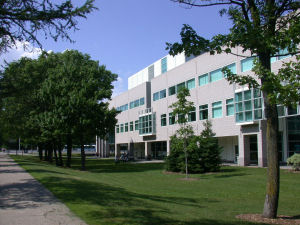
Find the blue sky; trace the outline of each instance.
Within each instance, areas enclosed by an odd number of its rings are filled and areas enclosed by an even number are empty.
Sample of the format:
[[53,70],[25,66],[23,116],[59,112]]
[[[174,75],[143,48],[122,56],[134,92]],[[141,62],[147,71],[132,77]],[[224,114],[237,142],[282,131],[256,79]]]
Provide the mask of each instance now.
[[[230,25],[226,17],[221,18],[218,12],[220,8],[216,7],[196,8],[189,9],[169,0],[96,0],[96,6],[100,9],[87,16],[86,20],[80,18],[78,26],[79,30],[74,33],[70,31],[71,36],[75,43],[59,40],[56,42],[50,39],[46,39],[41,34],[39,36],[45,50],[51,50],[55,52],[60,52],[66,49],[76,49],[91,56],[93,60],[97,60],[102,64],[106,65],[106,68],[119,75],[119,79],[115,84],[114,96],[126,90],[127,90],[127,78],[167,54],[165,42],[173,42],[181,40],[179,34],[183,24],[189,24],[202,36],[209,39],[215,34],[228,32]],[[16,59],[25,53],[20,49],[1,56],[8,60]],[[25,54],[34,57],[35,54],[29,53]]]

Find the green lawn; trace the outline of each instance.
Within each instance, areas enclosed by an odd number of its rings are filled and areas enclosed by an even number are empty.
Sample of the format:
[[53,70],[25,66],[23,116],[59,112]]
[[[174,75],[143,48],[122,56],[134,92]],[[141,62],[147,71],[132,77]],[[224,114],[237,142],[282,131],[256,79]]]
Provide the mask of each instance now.
[[[190,181],[180,180],[185,176],[178,174],[163,174],[164,164],[114,164],[113,160],[87,160],[87,171],[79,171],[80,163],[79,159],[73,160],[73,169],[59,168],[44,162],[39,162],[37,157],[27,156],[29,157],[14,156],[12,157],[62,201],[76,214],[89,224],[128,224],[133,225],[138,224],[149,225],[168,224],[172,225],[181,224],[227,225],[238,224],[253,224],[235,219],[235,215],[247,213],[262,213],[265,194],[266,168],[223,167],[222,172],[215,174],[191,175],[199,180]],[[295,216],[300,214],[300,175],[281,170],[279,214]]]

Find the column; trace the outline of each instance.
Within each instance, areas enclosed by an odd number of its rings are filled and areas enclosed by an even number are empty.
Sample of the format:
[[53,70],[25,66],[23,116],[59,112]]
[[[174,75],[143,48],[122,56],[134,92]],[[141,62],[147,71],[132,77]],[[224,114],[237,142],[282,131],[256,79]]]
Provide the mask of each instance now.
[[167,156],[171,155],[170,154],[170,141],[169,140],[165,141],[167,142]]
[[116,142],[115,144],[115,157],[118,158],[120,157],[120,147]]
[[[151,159],[151,146],[149,145],[152,143],[146,142],[145,143],[145,159]],[[150,157],[150,158],[148,157],[149,155]]]
[[250,143],[249,136],[243,135],[241,132],[239,135],[239,152],[238,165],[242,166],[246,166],[250,164]]
[[100,139],[97,135],[96,137],[96,153],[97,157],[100,157],[100,144],[99,143]]

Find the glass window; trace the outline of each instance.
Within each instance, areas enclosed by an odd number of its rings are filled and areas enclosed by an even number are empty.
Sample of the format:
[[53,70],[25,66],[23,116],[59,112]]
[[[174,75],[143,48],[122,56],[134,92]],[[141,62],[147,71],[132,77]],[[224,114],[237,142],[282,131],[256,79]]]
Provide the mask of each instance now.
[[185,82],[181,82],[183,83],[177,84],[177,93],[182,89],[185,87]]
[[159,92],[157,92],[153,94],[153,101],[155,101],[159,100]]
[[154,65],[152,65],[148,67],[148,75],[150,81],[153,77],[154,79]]
[[287,111],[288,115],[292,115],[297,114],[297,107],[293,106],[289,106],[288,108],[287,106]]
[[209,82],[208,78],[208,74],[204,74],[204,75],[199,76],[198,80],[199,82],[199,86],[202,86],[208,83]]
[[142,98],[140,98],[139,103],[140,106],[144,105],[144,97]]
[[248,57],[250,58],[243,59],[241,62],[241,71],[244,72],[252,70],[253,66],[254,57]]
[[235,94],[235,108],[236,122],[242,122],[256,120],[262,119],[263,114],[262,111],[262,98],[261,91],[258,89],[253,89],[242,92],[236,93]]
[[173,113],[169,113],[169,125],[171,125],[175,124],[175,115],[174,117]]
[[130,124],[130,131],[133,131],[134,127],[133,125],[133,121],[131,121]]
[[284,107],[285,106],[279,105],[277,107],[278,115],[279,117],[284,116],[285,116]]
[[204,104],[206,105],[200,105],[199,108],[199,120],[204,120],[208,119],[208,104]]
[[159,92],[160,94],[160,99],[167,97],[166,96],[166,89],[163,90]]
[[223,78],[223,74],[221,70],[222,69],[217,69],[219,70],[212,71],[210,74],[210,75],[211,82],[214,82],[222,79]]
[[231,116],[234,115],[234,101],[232,97],[231,99],[227,99],[226,102],[226,114],[227,116]]
[[161,73],[163,73],[167,72],[167,57],[166,57],[162,59],[161,60]]
[[139,120],[136,120],[135,123],[135,130],[139,130]]
[[190,79],[192,80],[188,80],[187,83],[187,88],[190,90],[194,88],[195,88],[195,79]]
[[[237,74],[236,68],[236,64],[235,63],[231,64],[225,67],[228,68],[233,74]],[[225,78],[225,75],[224,76]]]
[[125,123],[125,132],[128,132],[128,123]]
[[178,121],[176,122],[180,123],[180,124],[185,122],[185,118],[183,114],[179,114],[178,117]]
[[191,122],[196,121],[196,108],[194,107],[192,111],[188,114],[188,121]]
[[169,96],[176,94],[176,87],[174,86],[170,87],[169,88]]
[[139,134],[151,134],[152,132],[152,115],[147,115],[139,117]]
[[124,124],[121,124],[120,127],[120,132],[123,133],[124,131]]
[[166,126],[167,124],[166,114],[162,114],[161,117],[161,126]]
[[227,68],[234,74],[236,74],[237,73],[236,68],[236,63],[234,63],[227,66]]
[[119,133],[119,125],[116,125],[116,133]]
[[286,55],[283,54],[288,54],[288,49],[286,48],[278,51],[280,52],[277,54],[282,55],[283,55],[285,56],[278,56],[278,58],[279,60],[287,58],[291,56],[292,55]]
[[221,118],[222,116],[222,101],[220,101],[212,103],[212,118]]
[[134,108],[134,102],[130,102],[130,109]]
[[273,63],[277,61],[277,57],[271,57],[270,62]]

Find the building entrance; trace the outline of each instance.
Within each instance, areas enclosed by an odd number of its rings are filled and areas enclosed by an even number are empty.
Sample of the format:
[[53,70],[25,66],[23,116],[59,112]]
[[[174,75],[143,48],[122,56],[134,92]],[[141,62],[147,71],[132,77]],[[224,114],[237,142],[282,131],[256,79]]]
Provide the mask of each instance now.
[[151,153],[152,159],[164,159],[167,155],[167,145],[166,141],[161,141],[163,142],[152,142],[151,145]]
[[256,164],[257,166],[258,162],[258,150],[257,139],[257,135],[251,135],[249,136],[250,152],[250,164]]

